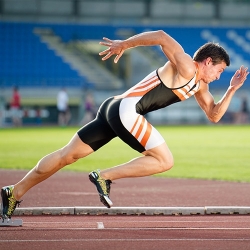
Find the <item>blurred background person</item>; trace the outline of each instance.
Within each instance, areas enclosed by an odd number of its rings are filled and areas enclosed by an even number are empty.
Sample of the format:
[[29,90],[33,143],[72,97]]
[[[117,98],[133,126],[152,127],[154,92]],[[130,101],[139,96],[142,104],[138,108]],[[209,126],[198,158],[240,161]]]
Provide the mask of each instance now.
[[248,102],[247,97],[243,97],[241,100],[241,104],[240,109],[236,116],[235,123],[238,124],[247,124],[248,122],[249,117],[249,113]]
[[17,86],[16,85],[13,89],[12,95],[11,99],[10,104],[11,117],[13,126],[17,127],[22,125],[22,121],[21,106],[21,96],[20,94]]
[[63,88],[58,92],[57,97],[57,101],[58,119],[58,125],[61,126],[67,126],[70,120],[70,116],[69,103],[69,97],[67,93],[65,88]]
[[91,121],[95,118],[96,112],[96,107],[93,95],[89,93],[86,96],[84,106],[84,116],[81,122],[81,125],[84,125]]

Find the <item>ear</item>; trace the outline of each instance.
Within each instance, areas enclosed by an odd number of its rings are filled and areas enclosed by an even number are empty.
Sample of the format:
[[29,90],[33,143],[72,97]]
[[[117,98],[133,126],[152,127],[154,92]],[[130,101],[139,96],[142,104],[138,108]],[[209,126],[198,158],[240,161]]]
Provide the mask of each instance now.
[[212,59],[213,58],[209,57],[205,59],[205,65],[208,65],[213,63],[212,60]]

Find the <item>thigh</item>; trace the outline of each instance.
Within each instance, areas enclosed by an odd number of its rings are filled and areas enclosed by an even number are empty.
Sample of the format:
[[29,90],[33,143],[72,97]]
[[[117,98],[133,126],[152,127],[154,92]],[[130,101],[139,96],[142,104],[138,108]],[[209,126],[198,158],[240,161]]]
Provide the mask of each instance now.
[[73,159],[77,159],[82,158],[92,153],[93,153],[94,150],[87,144],[82,141],[77,133],[76,133],[69,142],[66,146],[64,146],[60,152],[61,152],[61,158],[66,157],[66,158],[70,157]]
[[[166,142],[165,141],[161,134],[154,127],[144,116],[137,113],[134,107],[139,100],[136,98],[128,98],[122,100],[120,104],[119,111],[120,121],[127,132],[120,135],[119,136],[131,146],[137,150],[137,151],[142,152],[156,147]],[[127,134],[129,136],[123,136]]]
[[84,126],[77,132],[78,135],[81,140],[88,145],[95,151],[107,143],[115,137],[116,137],[116,135],[107,122],[102,116],[98,113],[95,119]]
[[173,156],[169,148],[165,142],[153,148],[147,150],[142,153],[146,156],[152,156],[157,159],[161,162],[167,162],[171,164],[173,164]]
[[[140,143],[136,137],[131,134],[131,133],[122,121],[122,117],[120,113],[120,107],[122,100],[123,99],[119,99],[111,98],[106,101],[103,104],[100,109],[100,113],[106,120],[112,130],[118,137],[136,151],[141,152],[145,151],[144,145]],[[127,112],[122,114],[125,115],[129,121],[133,119],[130,113]],[[134,106],[130,108],[133,110],[134,109],[135,110]]]

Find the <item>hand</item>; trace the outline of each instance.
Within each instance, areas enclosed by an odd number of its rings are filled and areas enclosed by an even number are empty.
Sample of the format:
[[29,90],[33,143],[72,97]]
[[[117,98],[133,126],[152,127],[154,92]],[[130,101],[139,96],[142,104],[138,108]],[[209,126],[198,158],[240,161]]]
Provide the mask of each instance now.
[[230,85],[232,87],[236,90],[240,88],[243,84],[247,78],[247,76],[249,73],[248,68],[243,66],[243,64],[235,73],[233,77],[231,78]]
[[104,60],[105,60],[111,57],[111,56],[116,54],[117,55],[114,60],[115,63],[117,63],[120,58],[123,54],[125,50],[123,47],[122,41],[120,40],[111,40],[107,38],[103,37],[105,38],[102,39],[108,42],[100,42],[99,44],[109,47],[109,48],[99,53],[100,56],[106,55],[101,59]]

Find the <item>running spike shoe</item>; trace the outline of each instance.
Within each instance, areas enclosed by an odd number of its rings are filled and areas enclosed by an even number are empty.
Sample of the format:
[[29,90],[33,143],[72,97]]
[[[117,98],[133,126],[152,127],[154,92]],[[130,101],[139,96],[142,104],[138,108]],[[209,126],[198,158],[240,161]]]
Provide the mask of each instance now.
[[111,180],[107,180],[103,179],[100,175],[100,170],[96,170],[89,173],[89,179],[96,187],[99,194],[100,200],[107,208],[110,208],[113,204],[109,197],[110,193],[110,185],[112,182]]
[[6,186],[1,189],[1,195],[2,199],[1,208],[1,214],[3,219],[10,219],[14,212],[16,208],[16,206],[19,206],[21,202],[22,201],[18,201],[14,198],[13,193],[14,186],[12,185],[10,186]]

